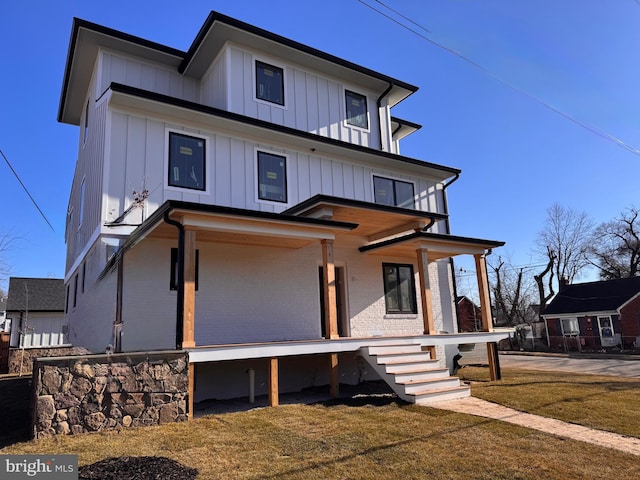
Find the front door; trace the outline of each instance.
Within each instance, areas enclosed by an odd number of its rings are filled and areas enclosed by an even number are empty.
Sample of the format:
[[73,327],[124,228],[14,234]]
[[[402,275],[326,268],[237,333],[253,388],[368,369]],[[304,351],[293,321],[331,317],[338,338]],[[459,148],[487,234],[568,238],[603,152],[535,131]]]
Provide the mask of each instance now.
[[[346,292],[344,267],[335,267],[336,283],[336,294],[337,312],[338,334],[340,337],[349,336],[349,329],[346,311]],[[321,330],[322,338],[326,337],[326,328],[324,320],[325,315],[324,302],[324,293],[323,284],[324,280],[323,275],[323,268],[321,265],[318,272],[319,276],[320,310],[321,314],[320,316]]]
[[601,343],[602,347],[610,347],[615,346],[616,342],[614,333],[615,334],[612,322],[611,317],[607,316],[598,317],[598,324],[600,333]]

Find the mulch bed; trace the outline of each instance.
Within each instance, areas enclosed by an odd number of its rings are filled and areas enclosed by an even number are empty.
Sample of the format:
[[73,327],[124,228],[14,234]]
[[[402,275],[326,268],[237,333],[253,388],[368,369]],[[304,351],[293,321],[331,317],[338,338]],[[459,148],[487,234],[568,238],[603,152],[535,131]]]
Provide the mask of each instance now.
[[153,456],[133,457],[108,458],[90,465],[80,467],[78,472],[80,480],[192,480],[196,478],[199,470],[187,467],[169,458]]

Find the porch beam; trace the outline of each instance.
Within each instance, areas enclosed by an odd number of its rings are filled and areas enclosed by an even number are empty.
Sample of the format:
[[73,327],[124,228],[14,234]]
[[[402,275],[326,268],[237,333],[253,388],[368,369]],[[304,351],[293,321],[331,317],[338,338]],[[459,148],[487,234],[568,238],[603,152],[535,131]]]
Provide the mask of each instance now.
[[196,244],[196,231],[189,229],[185,229],[184,246],[184,301],[183,334],[182,348],[191,348],[195,347],[194,327],[195,317],[195,298]]
[[337,320],[336,282],[335,265],[333,251],[333,240],[325,239],[321,241],[322,248],[323,268],[324,311],[325,317],[324,319],[325,325],[326,338],[331,339],[339,338]]
[[329,356],[329,363],[330,393],[330,397],[333,399],[338,397],[339,393],[339,380],[338,357],[338,353],[330,353]]
[[269,359],[268,374],[268,389],[269,405],[273,407],[279,405],[279,390],[278,367],[278,357],[274,357]]
[[421,302],[423,319],[424,335],[432,335],[437,333],[436,331],[433,313],[432,297],[431,293],[429,276],[428,271],[428,252],[426,248],[420,248],[416,250],[419,274],[419,278],[421,297]]

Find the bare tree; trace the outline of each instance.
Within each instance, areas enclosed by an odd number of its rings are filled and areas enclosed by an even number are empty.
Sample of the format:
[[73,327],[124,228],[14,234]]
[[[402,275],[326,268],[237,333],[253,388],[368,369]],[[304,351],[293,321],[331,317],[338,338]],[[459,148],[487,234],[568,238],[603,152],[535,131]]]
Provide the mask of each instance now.
[[634,205],[626,209],[620,216],[611,221],[600,224],[594,231],[594,240],[589,251],[591,258],[591,263],[600,270],[600,276],[603,280],[618,278],[634,277],[640,274],[640,211]]
[[[554,266],[557,258],[555,253],[548,245],[547,250],[547,263],[543,271],[533,276],[538,289],[539,305],[539,314],[543,313],[547,303],[553,296],[555,293],[553,285],[554,275]],[[549,275],[547,282],[548,292],[545,287],[545,275]]]
[[13,245],[16,239],[16,237],[9,232],[0,232],[0,282],[7,278],[10,272],[10,267],[5,258],[7,253]]
[[553,268],[557,281],[567,280],[570,284],[582,270],[589,265],[588,256],[594,225],[592,219],[584,212],[579,212],[555,203],[547,209],[547,216],[544,227],[538,234],[537,244],[542,254],[549,259],[549,250],[556,256]]
[[529,278],[524,274],[525,270],[523,267],[514,267],[510,261],[506,260],[499,256],[496,260],[488,263],[491,273],[491,288],[495,305],[497,319],[499,323],[505,323],[511,325],[515,325],[525,323],[529,323],[535,319],[530,317],[530,307],[532,303],[532,284]]

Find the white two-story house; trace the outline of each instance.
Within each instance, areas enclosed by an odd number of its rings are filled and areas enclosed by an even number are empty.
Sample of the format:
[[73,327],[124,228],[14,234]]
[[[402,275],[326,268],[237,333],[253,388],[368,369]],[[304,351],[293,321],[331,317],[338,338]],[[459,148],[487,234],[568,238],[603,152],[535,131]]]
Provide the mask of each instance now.
[[[442,376],[459,343],[494,342],[502,336],[491,332],[491,321],[484,317],[482,333],[457,335],[451,256],[475,255],[483,312],[490,312],[484,255],[504,242],[456,236],[449,233],[446,189],[461,174],[458,169],[400,155],[399,140],[421,127],[392,115],[392,108],[416,91],[417,87],[212,11],[187,53],[80,19],[74,19],[59,111],[60,122],[79,126],[78,155],[67,215],[66,312],[71,343],[101,353],[110,345],[118,352],[172,349],[188,349],[192,377],[191,400],[247,395],[247,371],[254,371],[256,393],[268,393],[273,405],[279,391],[329,384],[335,394],[338,385],[381,376],[401,384],[409,381],[393,377],[395,363],[409,372],[411,363],[426,359]],[[420,388],[461,392],[461,386],[424,381]]]

